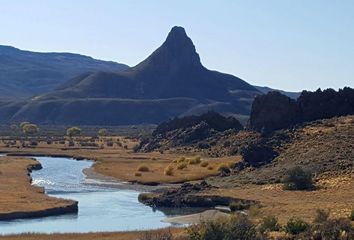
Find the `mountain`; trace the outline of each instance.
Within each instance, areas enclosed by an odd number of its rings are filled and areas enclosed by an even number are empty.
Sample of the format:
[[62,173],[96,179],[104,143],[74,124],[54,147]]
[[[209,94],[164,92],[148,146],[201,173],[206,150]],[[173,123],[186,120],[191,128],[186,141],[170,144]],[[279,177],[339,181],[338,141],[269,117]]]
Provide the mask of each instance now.
[[253,86],[261,92],[265,94],[266,94],[273,91],[278,92],[289,97],[293,99],[297,99],[301,94],[301,92],[290,92],[277,89],[273,89],[265,86],[261,87],[263,86]]
[[90,57],[77,54],[67,53],[44,53],[25,51],[9,46],[0,46],[0,94],[2,98],[13,97],[19,97],[23,98],[44,93],[54,89],[77,75],[87,72],[92,72],[101,70],[106,71],[119,72],[129,67],[125,65],[113,62],[97,60]]
[[149,123],[158,123],[177,116],[190,115],[197,113],[213,110],[232,115],[249,115],[253,99],[261,92],[240,78],[231,75],[209,70],[202,65],[198,54],[192,41],[182,27],[173,27],[163,44],[147,58],[136,66],[120,72],[100,71],[81,75],[64,84],[53,91],[35,97],[19,108],[12,116],[0,117],[3,121],[17,122],[25,120],[45,124],[74,124],[97,125],[115,125]]

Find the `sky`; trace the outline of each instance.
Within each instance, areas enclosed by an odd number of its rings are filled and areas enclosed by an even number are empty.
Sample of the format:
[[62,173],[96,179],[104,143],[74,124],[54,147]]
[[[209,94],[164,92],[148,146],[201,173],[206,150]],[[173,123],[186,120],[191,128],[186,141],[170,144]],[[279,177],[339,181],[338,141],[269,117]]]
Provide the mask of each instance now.
[[337,89],[346,86],[354,87],[354,0],[191,0],[51,0],[0,0],[0,45],[8,45],[27,50],[45,52],[72,52],[91,56],[98,59],[115,61],[133,66],[140,62],[160,46],[173,26],[183,26],[195,45],[204,66],[210,69],[232,74],[245,80],[251,84],[292,91],[324,89],[329,87]]

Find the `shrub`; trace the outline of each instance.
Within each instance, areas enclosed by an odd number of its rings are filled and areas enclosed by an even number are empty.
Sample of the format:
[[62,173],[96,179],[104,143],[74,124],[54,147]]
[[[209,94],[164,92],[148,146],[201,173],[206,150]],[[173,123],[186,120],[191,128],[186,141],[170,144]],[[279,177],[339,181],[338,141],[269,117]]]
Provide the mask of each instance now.
[[109,147],[113,147],[113,141],[109,141],[105,144]]
[[231,162],[227,164],[230,169],[231,169],[235,168],[236,164],[235,162]]
[[22,129],[24,134],[28,135],[32,135],[36,134],[39,130],[40,129],[36,126],[38,125],[28,123],[26,124],[22,127]]
[[351,221],[354,221],[354,208],[351,212],[350,217],[349,217]]
[[267,216],[262,219],[262,220],[259,227],[259,230],[261,233],[274,231],[278,231],[280,230],[280,226],[276,217],[272,216]]
[[330,219],[318,224],[315,224],[304,233],[300,236],[304,239],[312,239],[316,240],[319,239],[328,240],[326,239],[333,240],[341,240],[339,239],[344,240],[354,239],[354,230],[353,226],[349,220],[350,219],[346,219],[342,218],[343,219]]
[[108,132],[107,129],[101,129],[98,131],[98,135],[101,136],[106,136]]
[[137,177],[141,177],[143,175],[139,172],[135,172],[134,176],[135,175]]
[[327,221],[329,217],[330,213],[331,212],[320,209],[316,209],[316,215],[314,221],[314,223],[321,223]]
[[193,225],[188,228],[187,227],[187,232],[189,239],[190,240],[220,240],[225,239],[227,228],[227,220],[222,218],[215,221],[203,221],[199,224],[197,225]]
[[257,239],[257,235],[256,230],[254,226],[250,220],[246,216],[242,215],[235,215],[230,217],[230,219],[225,218],[221,218],[217,220],[213,221],[204,221],[197,225],[192,225],[187,229],[187,233],[190,240],[253,240]]
[[170,230],[169,229],[167,230],[162,230],[152,231],[148,231],[144,232],[140,238],[138,239],[143,240],[172,240],[173,238],[173,236]]
[[227,228],[226,235],[224,239],[227,240],[238,240],[236,239],[243,240],[253,240],[257,239],[257,234],[255,226],[253,224],[246,216],[242,215],[232,215],[230,219],[228,225],[227,223]]
[[295,217],[291,218],[290,218],[285,227],[285,231],[288,233],[295,235],[300,234],[298,233],[304,232],[307,228],[308,230],[309,224],[304,221],[303,220],[299,218],[293,218]]
[[180,157],[182,158],[177,159],[177,163],[180,163],[185,162],[186,158],[184,157]]
[[68,144],[69,147],[75,146],[75,145],[74,141],[69,141]]
[[66,134],[70,137],[77,136],[81,134],[81,129],[77,127],[71,127],[67,129]]
[[177,166],[178,171],[179,170],[183,170],[183,169],[187,168],[187,164],[182,162],[183,163],[179,163]]
[[141,165],[137,167],[139,168],[137,170],[140,172],[149,172],[149,167],[145,165]]
[[201,158],[199,157],[196,157],[189,159],[189,164],[191,165],[200,164],[201,162]]
[[34,147],[38,146],[38,142],[36,141],[31,141],[30,144],[30,146]]
[[231,202],[229,205],[230,210],[234,212],[234,211],[238,211],[243,210],[247,208],[247,205],[246,205],[240,201],[236,202]]
[[204,161],[199,165],[202,167],[207,167],[209,163],[205,161]]
[[307,190],[313,188],[312,177],[310,172],[305,171],[300,167],[295,167],[288,170],[284,179],[284,186],[283,186],[285,190]]
[[230,171],[229,167],[225,164],[221,164],[219,165],[217,170],[222,173],[226,173],[226,174],[230,173]]
[[213,170],[215,168],[213,166],[209,165],[207,169],[209,170]]
[[174,170],[172,166],[170,165],[166,167],[164,171],[164,174],[168,176],[172,176],[173,174],[173,170]]

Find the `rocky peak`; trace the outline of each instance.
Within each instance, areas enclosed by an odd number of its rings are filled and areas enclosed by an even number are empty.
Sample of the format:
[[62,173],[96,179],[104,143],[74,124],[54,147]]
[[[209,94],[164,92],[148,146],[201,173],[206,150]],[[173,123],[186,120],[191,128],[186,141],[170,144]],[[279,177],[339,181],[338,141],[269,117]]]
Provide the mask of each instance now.
[[199,56],[191,39],[187,35],[185,29],[182,27],[176,26],[171,29],[164,43],[144,61],[136,67],[141,67],[146,66],[146,64],[155,66],[170,72],[181,70],[185,70],[196,67],[198,68],[202,67]]

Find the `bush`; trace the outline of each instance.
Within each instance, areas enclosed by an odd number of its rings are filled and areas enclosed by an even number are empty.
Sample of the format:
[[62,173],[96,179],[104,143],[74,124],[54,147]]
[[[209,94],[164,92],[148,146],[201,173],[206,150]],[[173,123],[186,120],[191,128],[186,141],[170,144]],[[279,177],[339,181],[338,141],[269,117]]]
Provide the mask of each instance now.
[[311,173],[303,170],[301,167],[295,167],[288,170],[284,179],[284,184],[283,188],[286,190],[308,190],[313,188],[313,185]]
[[136,172],[134,175],[137,177],[141,177],[143,175],[139,172]]
[[67,129],[66,134],[70,137],[77,136],[81,134],[81,129],[77,127],[71,127]]
[[191,165],[200,164],[201,162],[201,158],[199,157],[196,157],[189,159],[189,164]]
[[354,239],[354,230],[353,226],[349,220],[350,219],[345,219],[341,218],[343,219],[335,219],[327,220],[319,224],[315,224],[304,233],[300,236],[304,239],[325,240],[329,239],[330,240],[345,240]]
[[177,168],[178,170],[182,170],[186,168],[187,168],[187,164],[185,163],[179,163],[177,166]]
[[255,226],[253,224],[246,216],[242,215],[233,215],[235,216],[231,216],[231,217],[228,224],[227,225],[227,230],[226,235],[224,239],[227,240],[253,240],[257,239],[257,234]]
[[235,215],[230,217],[230,219],[225,218],[221,218],[217,220],[213,221],[206,221],[201,223],[197,225],[193,225],[187,229],[187,233],[190,240],[253,240],[257,239],[257,235],[256,230],[254,226],[250,220],[246,216],[242,215]]
[[354,208],[351,212],[350,217],[349,217],[351,221],[354,221]]
[[199,165],[202,167],[207,167],[209,163],[205,161],[204,161]]
[[262,220],[259,227],[259,230],[261,233],[275,231],[279,231],[281,227],[280,226],[276,217],[272,216],[267,216],[262,219]]
[[141,165],[137,167],[139,168],[137,170],[140,172],[149,172],[149,167],[145,165]]
[[225,219],[219,219],[216,221],[202,221],[201,223],[197,225],[193,225],[188,228],[187,229],[188,239],[191,240],[221,240],[225,239],[226,234],[227,230],[227,220]]
[[22,127],[22,129],[23,133],[27,135],[33,135],[37,133],[38,133],[39,129],[37,126],[38,125],[28,123],[26,124]]
[[231,172],[230,171],[229,167],[225,164],[221,164],[217,167],[219,168],[217,169],[219,172],[227,174]]
[[294,218],[289,219],[285,227],[285,231],[288,233],[295,235],[299,234],[299,233],[303,232],[308,229],[309,225],[309,224],[304,221],[303,220],[299,218]]
[[148,231],[144,232],[140,238],[138,239],[143,240],[172,240],[173,238],[173,236],[170,230],[169,229],[167,230],[162,230],[152,231]]
[[316,215],[314,221],[314,223],[322,223],[328,220],[330,213],[331,212],[327,211],[321,209],[317,209],[316,211]]
[[172,176],[173,174],[173,170],[174,170],[172,166],[170,165],[166,167],[164,171],[164,174],[168,176]]
[[213,170],[214,168],[214,167],[210,165],[210,167],[209,165],[207,169],[209,170]]
[[247,208],[247,205],[246,205],[240,201],[238,202],[231,202],[229,205],[230,210],[234,212],[234,211],[238,211],[243,210]]

